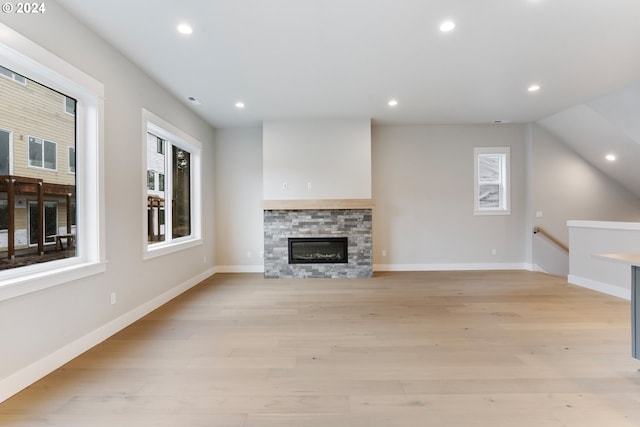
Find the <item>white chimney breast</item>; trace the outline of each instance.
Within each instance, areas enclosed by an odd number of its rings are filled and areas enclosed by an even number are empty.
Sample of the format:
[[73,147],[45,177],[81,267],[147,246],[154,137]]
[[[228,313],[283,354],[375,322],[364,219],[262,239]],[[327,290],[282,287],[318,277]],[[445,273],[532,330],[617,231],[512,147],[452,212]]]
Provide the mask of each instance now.
[[[351,120],[275,120],[265,121],[263,125],[263,199],[268,200],[327,199],[370,199],[372,194],[371,159],[371,126],[370,119],[355,119]],[[286,181],[287,189],[282,187]]]

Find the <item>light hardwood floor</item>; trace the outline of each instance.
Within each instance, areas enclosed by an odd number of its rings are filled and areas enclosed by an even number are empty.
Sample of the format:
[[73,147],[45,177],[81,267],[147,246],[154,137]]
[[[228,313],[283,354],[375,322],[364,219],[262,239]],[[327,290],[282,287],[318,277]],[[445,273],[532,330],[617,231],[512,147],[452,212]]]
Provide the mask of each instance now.
[[222,274],[214,276],[0,405],[0,427],[147,427],[292,427],[545,426],[608,427],[640,426],[640,363],[630,357],[630,302],[566,284],[563,279],[532,272],[425,272],[417,273],[382,273],[366,280],[292,280],[264,279],[258,274]]

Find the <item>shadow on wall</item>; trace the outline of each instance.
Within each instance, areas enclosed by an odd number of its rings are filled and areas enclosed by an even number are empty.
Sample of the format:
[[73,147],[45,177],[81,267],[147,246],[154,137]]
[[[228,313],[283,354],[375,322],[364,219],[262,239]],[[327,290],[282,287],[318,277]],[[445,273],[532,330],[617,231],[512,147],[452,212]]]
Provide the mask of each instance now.
[[541,233],[535,233],[533,239],[533,260],[534,270],[557,276],[567,277],[569,273],[569,253],[547,237]]

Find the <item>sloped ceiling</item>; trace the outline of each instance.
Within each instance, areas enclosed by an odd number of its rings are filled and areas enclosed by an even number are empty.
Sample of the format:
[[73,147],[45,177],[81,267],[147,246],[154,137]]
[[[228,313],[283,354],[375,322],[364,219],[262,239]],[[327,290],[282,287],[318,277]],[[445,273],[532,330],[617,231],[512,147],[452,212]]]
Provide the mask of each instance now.
[[[586,103],[580,104],[555,114],[537,122],[593,165],[618,182],[640,198],[640,82],[636,82],[628,86]],[[616,156],[616,161],[609,161],[604,157],[610,153]]]

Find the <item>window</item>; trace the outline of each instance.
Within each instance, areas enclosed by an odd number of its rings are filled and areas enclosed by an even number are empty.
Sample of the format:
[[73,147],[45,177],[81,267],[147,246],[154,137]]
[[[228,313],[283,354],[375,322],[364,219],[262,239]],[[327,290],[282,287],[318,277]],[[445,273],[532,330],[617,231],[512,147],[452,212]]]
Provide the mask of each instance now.
[[[104,114],[103,102],[104,88],[102,84],[0,23],[0,31],[3,35],[0,45],[0,78],[11,78],[22,85],[3,85],[3,93],[0,99],[0,174],[11,175],[11,179],[0,183],[0,229],[4,229],[0,241],[0,301],[105,271],[104,256],[104,232],[99,220],[104,216],[104,203],[101,150],[103,132],[100,121]],[[65,251],[53,253],[57,235],[67,235]],[[58,158],[64,159],[67,153],[69,173],[49,173],[58,169]],[[60,107],[74,104],[76,115],[63,114]],[[25,137],[15,140],[8,129],[19,130]],[[20,104],[21,114],[3,114],[14,110]],[[71,240],[78,243],[71,247],[67,244]]]
[[23,76],[14,72],[11,70],[3,66],[0,66],[0,75],[1,75],[8,78],[13,80],[21,84],[26,85],[26,78]]
[[7,230],[8,226],[8,212],[7,201],[5,200],[0,200],[0,230]]
[[510,214],[509,174],[510,174],[510,147],[492,147],[488,148],[474,148],[475,207],[474,211],[476,215],[506,215]]
[[[55,243],[55,235],[59,234],[58,229],[58,206],[56,202],[44,202],[44,240],[45,244],[51,244]],[[38,221],[39,216],[38,211],[38,202],[29,202],[29,245],[34,246],[38,244],[38,232],[39,228]]]
[[154,171],[150,170],[148,171],[147,172],[147,188],[150,190],[155,190],[155,175]]
[[9,131],[0,129],[0,175],[12,175],[12,133]]
[[73,147],[69,147],[68,150],[68,165],[69,173],[71,173],[75,174],[76,170],[76,157],[75,148]]
[[75,116],[76,112],[76,100],[72,98],[66,96],[64,97],[65,105],[64,103],[65,111],[66,113],[70,115]]
[[[145,182],[147,188],[144,214],[146,247],[145,258],[153,257],[201,243],[200,161],[201,143],[167,122],[143,109],[146,154],[144,170],[154,172],[154,186],[149,185],[150,177],[148,173]],[[158,186],[155,185],[155,173],[158,173]]]
[[29,166],[34,167],[55,170],[57,169],[56,163],[57,153],[57,144],[53,142],[34,137],[29,137]]

